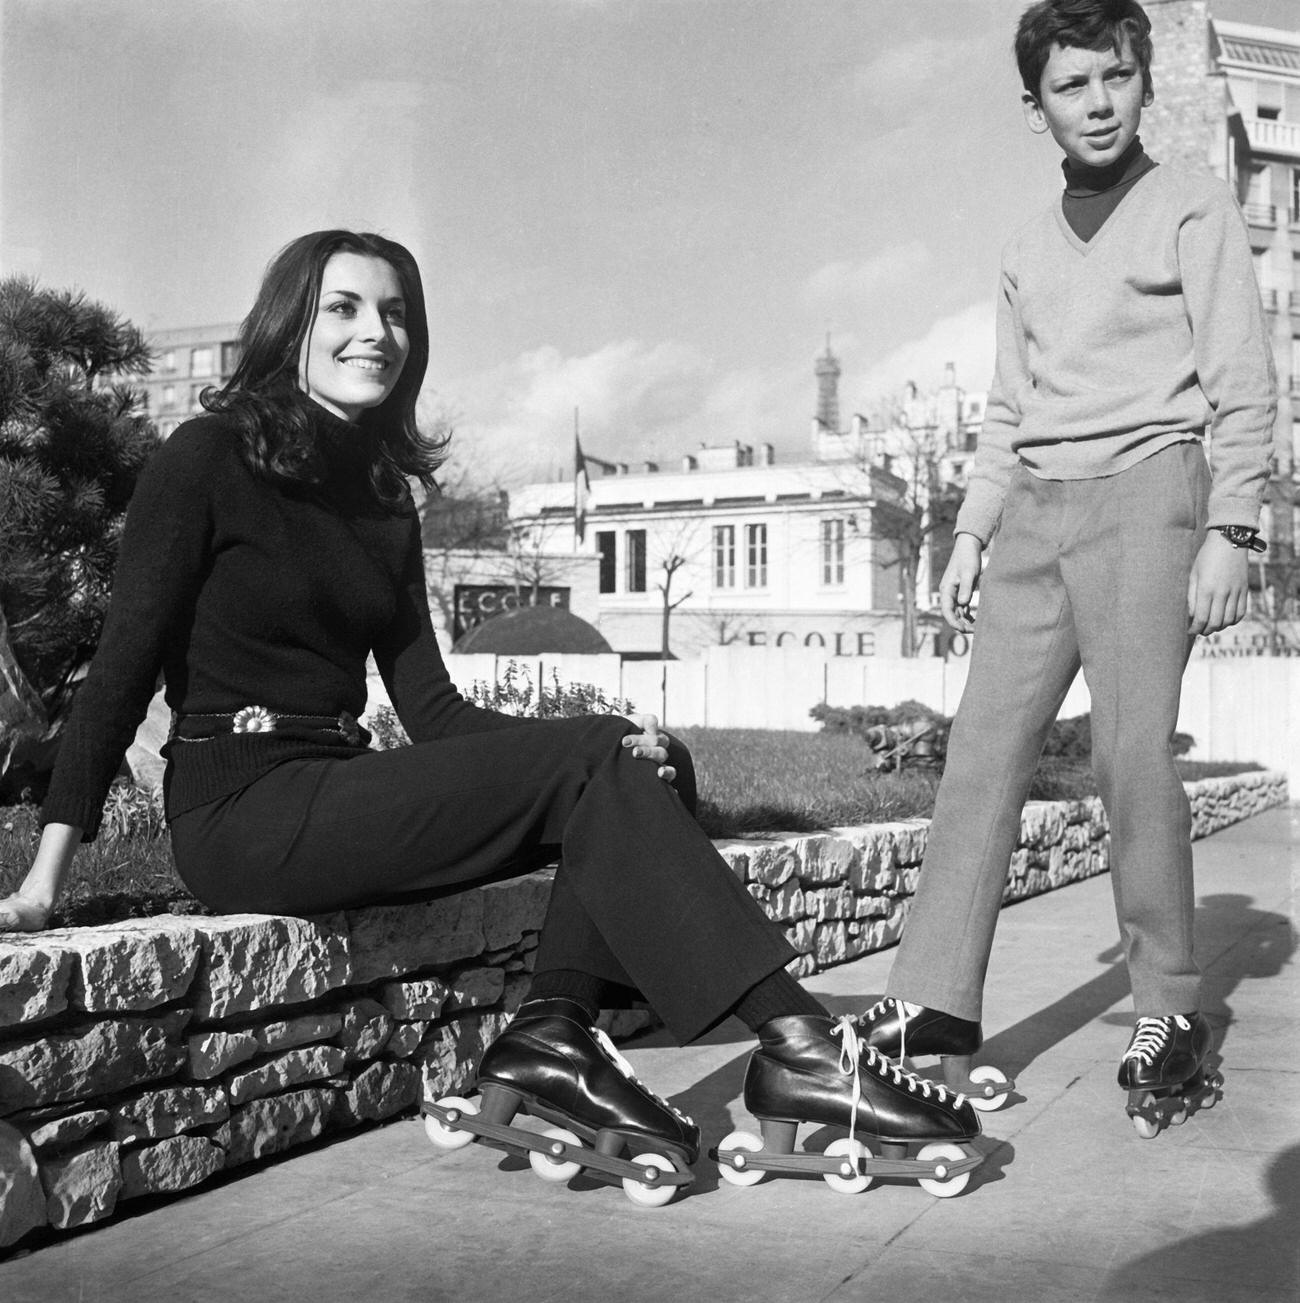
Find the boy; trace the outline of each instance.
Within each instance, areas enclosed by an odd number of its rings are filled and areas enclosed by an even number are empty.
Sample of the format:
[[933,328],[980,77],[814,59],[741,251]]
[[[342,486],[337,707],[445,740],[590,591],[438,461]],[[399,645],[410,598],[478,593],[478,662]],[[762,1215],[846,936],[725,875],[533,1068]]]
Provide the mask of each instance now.
[[[996,1108],[987,1068],[968,1074],[970,1055],[979,1047],[982,985],[1024,800],[1045,737],[1080,665],[1091,692],[1093,766],[1111,826],[1112,885],[1138,1021],[1118,1071],[1138,1133],[1149,1136],[1188,1103],[1180,1096],[1215,1087],[1202,1071],[1212,1035],[1199,1007],[1199,972],[1193,957],[1193,894],[1189,807],[1171,753],[1181,680],[1192,639],[1234,625],[1247,611],[1249,550],[1263,550],[1255,531],[1267,476],[1275,401],[1273,370],[1243,221],[1227,188],[1219,180],[1154,164],[1137,139],[1141,110],[1152,102],[1150,20],[1134,0],[1042,0],[1023,12],[1015,43],[1029,129],[1050,134],[1064,152],[1065,196],[1020,230],[1003,252],[996,372],[952,555],[940,585],[946,621],[969,633],[983,547],[998,537],[981,597],[969,679],[954,725],[918,890],[883,1000],[861,1016],[871,1044],[891,1055],[939,1054],[951,1084]],[[1208,428],[1211,475],[1201,444]]]

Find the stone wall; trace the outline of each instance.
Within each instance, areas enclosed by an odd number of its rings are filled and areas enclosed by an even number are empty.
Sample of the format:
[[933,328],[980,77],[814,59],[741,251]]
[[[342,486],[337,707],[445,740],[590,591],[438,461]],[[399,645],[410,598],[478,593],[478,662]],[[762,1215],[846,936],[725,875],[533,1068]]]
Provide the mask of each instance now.
[[[61,1231],[110,1217],[123,1200],[186,1190],[211,1177],[332,1133],[414,1110],[423,1087],[432,1098],[466,1088],[478,1056],[519,1002],[549,895],[550,873],[544,872],[415,905],[369,908],[306,920],[269,916],[167,917],[0,939],[0,1248],[44,1227]],[[718,848],[766,910],[788,930],[802,976],[896,942],[924,852],[927,822],[918,821],[718,844]],[[1033,803],[1026,809],[1005,897],[1011,902],[1106,870],[1108,837],[1098,802]],[[1285,778],[1264,773],[1189,784],[1198,836],[1287,800]],[[606,1017],[617,1036],[646,1024],[645,1011]]]

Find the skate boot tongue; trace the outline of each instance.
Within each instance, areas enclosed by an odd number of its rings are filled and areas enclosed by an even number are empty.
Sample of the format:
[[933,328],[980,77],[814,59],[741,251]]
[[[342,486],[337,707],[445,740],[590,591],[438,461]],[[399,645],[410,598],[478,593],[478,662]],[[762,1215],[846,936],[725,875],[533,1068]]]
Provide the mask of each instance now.
[[694,1120],[648,1087],[637,1078],[631,1064],[618,1050],[608,1035],[600,1028],[592,1028],[593,1035],[603,1054],[621,1074],[688,1125],[694,1127]]

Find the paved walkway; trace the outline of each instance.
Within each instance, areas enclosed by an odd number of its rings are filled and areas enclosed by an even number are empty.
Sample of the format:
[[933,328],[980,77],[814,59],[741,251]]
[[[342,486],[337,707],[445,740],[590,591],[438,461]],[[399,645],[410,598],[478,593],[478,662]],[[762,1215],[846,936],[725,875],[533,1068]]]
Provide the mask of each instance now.
[[[432,1149],[416,1120],[406,1120],[326,1145],[178,1200],[154,1203],[106,1225],[0,1262],[0,1297],[5,1303],[285,1301],[399,1300],[525,1303],[568,1300],[781,1303],[858,1300],[1039,1303],[1144,1302],[1293,1303],[1300,1293],[1300,988],[1293,956],[1300,863],[1300,805],[1266,814],[1197,844],[1198,926],[1207,981],[1206,1007],[1219,1033],[1227,1081],[1224,1101],[1149,1142],[1135,1136],[1113,1077],[1129,1028],[1127,980],[1117,963],[1108,879],[1102,877],[1015,906],[1004,913],[991,971],[987,1059],[1014,1073],[1023,1091],[1011,1106],[985,1117],[984,1162],[964,1196],[939,1201],[910,1184],[881,1184],[858,1196],[837,1195],[819,1180],[778,1179],[745,1190],[721,1184],[705,1160],[689,1197],[660,1210],[637,1209],[618,1191],[580,1176],[567,1187],[543,1184],[516,1161],[476,1146],[449,1155]],[[629,1050],[636,1071],[700,1121],[711,1143],[746,1118],[739,1098],[748,1048],[745,1030],[732,1022],[706,1043],[682,1051],[653,1036]],[[880,991],[891,959],[885,952],[810,981],[836,1011],[858,1010]]]

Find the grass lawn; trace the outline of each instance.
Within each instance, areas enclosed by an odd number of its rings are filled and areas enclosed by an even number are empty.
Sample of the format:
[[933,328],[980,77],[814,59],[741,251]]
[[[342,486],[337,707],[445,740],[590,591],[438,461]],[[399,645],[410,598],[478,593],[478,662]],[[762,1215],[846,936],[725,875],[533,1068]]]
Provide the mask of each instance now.
[[[710,837],[744,836],[776,831],[810,831],[831,826],[893,821],[930,815],[939,773],[924,770],[885,775],[870,769],[870,752],[861,739],[845,734],[723,729],[679,729],[696,758],[701,799],[700,822]],[[52,925],[84,925],[163,913],[209,912],[189,895],[172,868],[168,833],[157,811],[147,801],[115,787],[99,839],[79,849],[64,896]],[[33,854],[38,834],[36,811],[31,806],[0,807],[0,897],[19,885]],[[1076,763],[1044,760],[1035,778],[1030,799],[1069,799],[1096,794],[1089,771]],[[1259,768],[1248,764],[1207,764],[1177,761],[1185,780]]]

